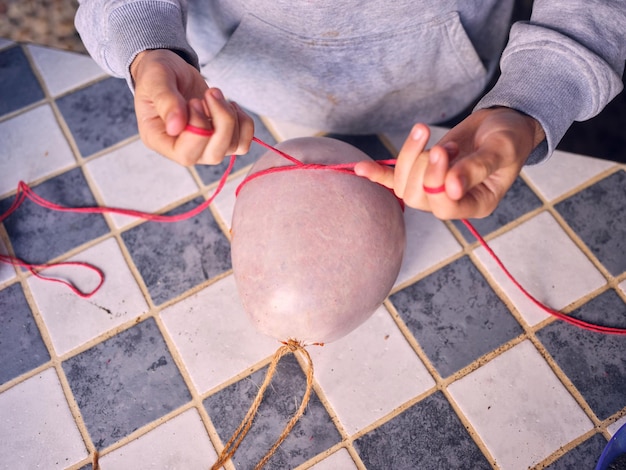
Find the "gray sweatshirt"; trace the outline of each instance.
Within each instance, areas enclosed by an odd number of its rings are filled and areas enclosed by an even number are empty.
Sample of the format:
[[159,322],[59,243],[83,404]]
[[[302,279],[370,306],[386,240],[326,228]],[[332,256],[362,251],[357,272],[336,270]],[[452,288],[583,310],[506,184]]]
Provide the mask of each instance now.
[[538,119],[545,131],[547,139],[534,150],[528,162],[535,163],[550,155],[572,122],[591,118],[621,91],[626,51],[626,0],[535,0],[531,21],[517,23],[508,31],[513,0],[399,0],[395,1],[351,0],[81,0],[75,24],[87,49],[96,62],[113,76],[129,78],[129,65],[141,50],[160,48],[172,49],[201,70],[210,85],[220,87],[228,97],[255,113],[334,132],[363,134],[408,129],[415,121],[435,124],[451,118],[482,96],[491,76],[500,65],[501,75],[494,87],[483,96],[476,107],[508,106]]

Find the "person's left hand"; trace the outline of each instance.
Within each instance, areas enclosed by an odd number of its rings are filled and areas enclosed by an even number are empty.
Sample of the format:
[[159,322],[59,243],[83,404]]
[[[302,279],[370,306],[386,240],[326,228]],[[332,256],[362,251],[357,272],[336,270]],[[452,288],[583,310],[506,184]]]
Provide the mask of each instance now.
[[533,148],[545,138],[544,131],[535,119],[509,108],[492,108],[476,111],[448,132],[437,145],[426,152],[425,148],[431,131],[425,124],[415,124],[398,155],[394,169],[371,162],[359,162],[355,167],[355,173],[392,189],[410,207],[430,211],[439,219],[482,218],[492,213],[517,177]]

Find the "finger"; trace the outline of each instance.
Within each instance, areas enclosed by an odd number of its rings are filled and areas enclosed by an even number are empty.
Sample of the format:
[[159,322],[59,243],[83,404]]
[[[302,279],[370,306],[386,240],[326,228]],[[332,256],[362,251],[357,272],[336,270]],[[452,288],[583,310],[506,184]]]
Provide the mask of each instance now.
[[[484,217],[493,212],[502,196],[503,192],[493,190],[491,181],[480,176],[488,166],[482,164],[481,152],[479,151],[464,159],[449,169],[449,156],[443,147],[435,146],[431,151],[431,156],[429,164],[424,176],[424,186],[431,189],[426,191],[430,209],[436,217],[445,220],[449,219],[478,218]],[[478,183],[472,186],[468,182],[475,179]]]
[[485,182],[504,165],[508,164],[499,154],[499,146],[487,143],[484,143],[481,147],[469,155],[455,162],[449,173],[447,183],[447,189],[449,197],[455,200],[459,200],[470,190]]
[[436,144],[442,146],[446,150],[448,157],[449,164],[452,164],[455,159],[459,156],[460,152],[460,147],[458,143],[454,141],[448,141],[444,143],[442,142]]
[[428,164],[425,170],[423,180],[423,189],[430,199],[430,197],[446,196],[446,176],[448,171],[449,157],[447,152],[442,146],[436,145],[429,151]]
[[170,87],[166,77],[161,80],[155,80],[153,76],[148,82],[144,81],[137,84],[135,96],[135,107],[139,132],[144,143],[150,148],[164,155],[175,159],[172,153],[176,136],[179,135],[187,121],[187,104],[177,90]]
[[393,189],[394,177],[394,170],[390,167],[384,166],[379,164],[374,161],[360,161],[355,165],[354,170],[355,174],[359,176],[364,177],[375,183],[378,183],[387,187],[388,188]]
[[150,88],[151,92],[151,100],[158,115],[162,119],[166,133],[171,136],[176,136],[181,133],[188,120],[187,106],[187,102],[177,89],[175,79],[171,80],[164,80],[154,81]]
[[185,159],[178,158],[174,151],[177,137],[169,135],[165,129],[165,125],[162,119],[157,115],[146,117],[140,114],[139,107],[136,106],[138,122],[138,129],[142,140],[147,147],[181,164],[186,165]]
[[233,147],[233,141],[239,141],[239,131],[236,125],[236,111],[226,99],[220,90],[216,88],[210,88],[205,94],[204,103],[207,107],[213,123],[214,133],[207,144],[199,163],[214,164],[220,163]]
[[429,157],[429,162],[424,174],[423,187],[428,203],[429,208],[435,216],[443,220],[466,218],[475,213],[476,201],[472,196],[467,196],[458,200],[453,199],[449,195],[451,180],[449,173],[450,156],[447,151],[443,146],[437,145],[430,150]]
[[235,102],[231,102],[232,106],[235,108],[239,130],[239,139],[236,143],[236,148],[231,152],[239,155],[243,155],[249,152],[252,140],[254,136],[254,120],[246,113]]
[[[184,165],[189,166],[196,164],[201,159],[205,149],[210,139],[210,135],[205,135],[195,132],[184,132],[175,138],[171,138],[171,148],[168,152],[176,161]],[[194,127],[200,129],[210,131],[212,127],[210,118],[206,116],[202,103],[199,99],[191,99],[188,106],[189,124]]]
[[194,99],[189,100],[189,117],[188,124],[196,128],[201,129],[209,133],[213,133],[213,127],[212,118],[202,100],[193,98]]
[[414,126],[404,143],[398,155],[394,173],[394,178],[393,189],[398,197],[404,198],[407,186],[412,177],[415,178],[415,174],[412,175],[412,170],[415,165],[417,160],[424,150],[430,135],[430,130],[426,125],[419,123]]

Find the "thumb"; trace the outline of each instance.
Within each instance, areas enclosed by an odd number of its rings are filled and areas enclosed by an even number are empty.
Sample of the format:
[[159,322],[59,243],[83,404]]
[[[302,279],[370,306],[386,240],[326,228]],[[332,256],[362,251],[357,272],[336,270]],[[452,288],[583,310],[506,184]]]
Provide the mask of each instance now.
[[171,88],[167,87],[156,95],[154,103],[156,111],[163,121],[166,133],[171,136],[178,136],[184,129],[188,120],[187,103],[183,97],[176,88]]
[[188,121],[187,102],[178,89],[177,85],[178,81],[174,72],[170,69],[163,67],[148,67],[136,82],[136,99],[145,104],[148,108],[152,108],[152,113],[156,113],[162,122],[166,133],[171,136],[178,136],[183,130]]

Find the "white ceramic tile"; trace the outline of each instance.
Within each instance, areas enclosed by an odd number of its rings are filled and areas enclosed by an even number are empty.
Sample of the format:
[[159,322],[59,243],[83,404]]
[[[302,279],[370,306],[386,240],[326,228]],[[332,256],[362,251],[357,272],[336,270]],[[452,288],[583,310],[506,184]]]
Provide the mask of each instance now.
[[0,394],[0,413],[2,424],[0,428],[0,469],[64,469],[87,457],[88,452],[70,411],[55,370],[50,368]]
[[536,165],[528,166],[523,169],[523,173],[536,187],[543,196],[548,200],[552,200],[584,183],[598,174],[606,170],[615,165],[614,162],[588,157],[561,151],[555,151],[553,155],[546,161]]
[[406,341],[385,308],[381,306],[371,318],[354,331],[341,339],[321,347],[309,347],[315,369],[315,376],[345,429],[350,435],[389,413],[397,407],[434,386],[434,381],[419,358]]
[[63,51],[35,45],[28,45],[27,47],[51,95],[55,96],[68,91],[105,75],[104,71],[87,55],[75,52]]
[[[15,190],[19,181],[30,182],[59,170],[67,169],[76,163],[69,145],[62,133],[49,105],[43,105],[19,115],[0,124],[0,189],[0,195]],[[28,159],[28,165],[23,162]]]
[[215,198],[212,204],[212,206],[227,227],[230,228],[232,224],[232,217],[236,201],[236,190],[237,188],[245,178],[246,174],[245,173],[228,181],[220,193]]
[[460,408],[463,414],[467,417],[494,458],[498,467],[503,470],[524,470],[539,462],[567,443],[593,428],[593,424],[555,375],[530,341],[524,341],[448,387],[449,392]]
[[[385,133],[384,135],[398,152],[403,145],[411,129],[402,132],[392,133]],[[431,133],[429,140],[427,143],[426,147],[429,148],[436,144],[450,129],[436,126],[429,126]]]
[[615,422],[611,425],[607,427],[607,429],[611,435],[611,436],[615,435],[616,432],[622,428],[622,426],[626,426],[626,416],[625,416]]
[[[147,311],[148,306],[124,259],[115,239],[110,238],[70,259],[89,263],[101,269],[105,275],[105,281],[100,290],[91,297],[85,299],[76,295],[65,286],[57,283],[48,282],[34,277],[29,278],[28,284],[50,334],[55,351],[61,355],[99,335]],[[82,290],[87,291],[96,286],[98,281],[96,274],[84,268],[74,267],[55,267],[42,272],[47,276],[59,275],[64,278],[75,282]]]
[[[86,165],[87,171],[91,174],[101,193],[105,204],[110,207],[126,208],[151,213],[156,211],[173,202],[197,192],[198,188],[188,170],[184,167],[166,158],[147,148],[139,139],[129,144],[91,161]],[[121,227],[136,218],[113,213],[112,217],[116,226]]]
[[[0,284],[6,281],[13,279],[15,276],[15,271],[14,267],[10,264],[0,261]],[[7,250],[5,245],[2,239],[0,239],[0,254],[7,255]]]
[[105,470],[152,468],[162,470],[172,470],[183,469],[188,470],[201,469],[205,470],[217,459],[217,455],[211,443],[205,428],[196,409],[190,409],[182,414],[160,425],[153,430],[109,454],[103,456],[99,459],[100,469]]
[[284,121],[280,121],[264,117],[266,125],[270,130],[278,142],[295,138],[319,135],[322,131],[312,128]]
[[178,350],[197,390],[201,394],[220,384],[241,372],[251,365],[273,354],[280,347],[280,343],[259,333],[255,328],[242,307],[236,288],[233,275],[231,275],[211,285],[194,295],[164,310],[160,314],[167,330]]
[[342,448],[320,462],[309,468],[312,470],[356,470],[357,468],[348,451]]
[[429,213],[406,207],[404,215],[407,237],[406,249],[398,278],[395,285],[400,285],[418,274],[453,255],[461,251],[461,247],[444,223]]
[[[551,308],[559,310],[605,284],[606,280],[583,253],[581,252],[548,212],[543,212],[488,243],[504,265],[524,288],[538,300]],[[530,302],[504,274],[483,247],[476,249],[476,255],[530,325],[533,325],[545,319],[549,315]]]

